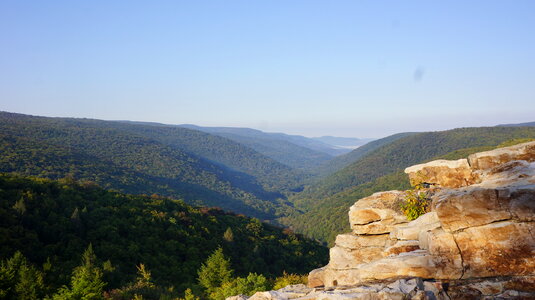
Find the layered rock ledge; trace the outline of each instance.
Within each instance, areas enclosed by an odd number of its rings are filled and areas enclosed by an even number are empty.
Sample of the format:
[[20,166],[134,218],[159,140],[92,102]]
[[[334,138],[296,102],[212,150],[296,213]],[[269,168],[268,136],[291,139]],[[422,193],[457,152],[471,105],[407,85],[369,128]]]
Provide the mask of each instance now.
[[480,299],[535,299],[535,141],[508,147],[474,154],[465,159],[454,161],[439,160],[410,167],[405,170],[413,184],[424,183],[430,187],[427,191],[430,196],[429,212],[412,221],[407,220],[399,208],[407,193],[400,191],[381,192],[359,200],[350,208],[349,217],[352,232],[338,235],[334,246],[330,251],[330,262],[324,267],[310,272],[307,286],[291,286],[281,290],[254,294],[250,299]]

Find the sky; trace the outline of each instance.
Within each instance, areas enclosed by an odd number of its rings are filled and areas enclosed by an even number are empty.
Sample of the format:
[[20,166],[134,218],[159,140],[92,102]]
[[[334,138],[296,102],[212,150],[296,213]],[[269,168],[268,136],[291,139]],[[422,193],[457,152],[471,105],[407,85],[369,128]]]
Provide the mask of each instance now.
[[535,1],[308,1],[232,1],[37,1],[1,0],[0,5],[0,110],[34,115],[162,122],[172,124],[249,127],[266,131],[315,136],[380,137],[403,131],[423,131],[535,121]]

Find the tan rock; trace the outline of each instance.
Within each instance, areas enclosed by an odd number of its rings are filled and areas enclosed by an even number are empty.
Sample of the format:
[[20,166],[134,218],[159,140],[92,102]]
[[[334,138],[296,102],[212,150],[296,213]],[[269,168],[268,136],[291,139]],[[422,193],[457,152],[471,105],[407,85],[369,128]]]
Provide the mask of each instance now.
[[410,181],[412,186],[424,183],[436,184],[440,187],[445,187],[454,188],[466,186],[476,183],[478,180],[478,175],[473,172],[466,158],[453,161],[449,160],[436,160],[428,163],[412,166],[405,169],[405,171],[409,176]]
[[409,253],[402,253],[398,255],[384,258],[359,266],[359,276],[361,281],[402,277],[410,277],[433,278],[435,270],[431,261],[432,258],[427,251],[419,250],[408,252]]
[[[470,157],[478,171],[473,171],[466,160],[433,162],[406,169],[413,182],[417,176],[426,182],[437,183],[443,187],[433,190],[431,211],[410,223],[402,214],[399,207],[405,197],[405,192],[397,191],[377,193],[358,201],[350,208],[349,217],[352,233],[339,235],[330,253],[330,262],[326,267],[314,270],[309,276],[309,287],[325,286],[324,291],[316,290],[303,296],[304,299],[380,299],[376,297],[401,297],[405,299],[449,299],[448,294],[457,299],[484,297],[522,297],[535,296],[535,288],[525,288],[535,285],[535,211],[535,142],[510,148],[478,154]],[[384,283],[393,279],[410,277],[433,278],[433,282],[424,283],[421,287],[409,292]],[[443,289],[440,280],[445,280],[449,287],[448,292]]]
[[376,280],[380,280],[399,277],[414,277],[431,278],[435,271],[429,253],[425,251],[418,250],[389,257],[382,258],[368,263],[362,264],[355,268],[351,269],[341,269],[325,268],[321,273],[322,277],[322,281],[326,287],[353,285],[367,281]]
[[290,285],[283,288],[277,290],[277,292],[285,294],[289,299],[293,299],[305,297],[314,291],[314,289],[308,287],[303,284],[296,284],[294,285]]
[[383,256],[387,256],[401,254],[399,253],[409,252],[420,249],[418,240],[400,240],[393,245],[387,248],[383,251]]
[[352,229],[355,234],[380,234],[389,233],[392,229],[394,225],[409,222],[400,210],[400,206],[403,200],[405,193],[400,191],[390,191],[386,192],[376,193],[368,197],[359,200],[350,208],[349,215],[350,224]]
[[326,270],[326,266],[322,268],[314,269],[309,273],[307,282],[307,286],[311,288],[315,288],[325,286],[324,279]]
[[328,266],[329,268],[342,269],[355,268],[360,264],[369,262],[383,257],[383,247],[363,247],[359,249],[350,249],[342,247],[336,246],[330,249],[330,258]]
[[476,185],[481,187],[490,188],[522,186],[533,185],[535,184],[535,162],[530,163],[525,161],[512,161],[503,164],[481,173],[482,182]]
[[435,210],[443,228],[447,231],[452,232],[460,229],[487,224],[500,220],[511,219],[511,214],[508,210],[508,203],[511,199],[499,197],[498,191],[494,189],[487,189],[476,187],[469,187],[461,190],[444,190],[436,194],[433,198]]
[[267,291],[265,292],[257,292],[252,296],[248,299],[251,300],[289,300],[288,296],[286,294],[276,291]]
[[453,235],[445,231],[441,228],[437,228],[430,231],[421,231],[419,238],[419,244],[422,249],[427,249],[433,258],[432,261],[436,271],[435,279],[457,279],[461,278],[463,269],[463,261],[458,247]]
[[470,187],[460,190],[445,190],[433,196],[434,208],[441,223],[443,228],[447,231],[451,232],[465,228],[479,226],[502,220],[514,219],[520,221],[531,221],[535,220],[535,186],[529,186],[523,187],[518,187],[490,189],[478,187]]
[[427,231],[441,226],[440,222],[436,213],[437,212],[429,212],[408,223],[405,225],[395,226],[390,234],[390,237],[401,240],[417,240],[418,236],[421,231]]
[[529,162],[535,161],[535,141],[531,142],[520,144],[509,147],[501,148],[489,151],[472,154],[468,157],[468,161],[473,170],[487,170],[511,161],[518,160],[523,160]]
[[231,296],[226,298],[225,300],[245,300],[249,299],[249,297],[245,295],[239,294],[241,295]]
[[357,235],[350,233],[346,233],[348,234],[343,234],[337,235],[335,242],[336,245],[342,247],[350,249],[359,249],[363,247],[385,247],[386,243],[389,238],[389,234],[377,235]]
[[453,234],[459,247],[465,269],[463,278],[496,276],[523,275],[533,275],[535,272],[535,238],[533,234],[535,233],[535,223],[520,223],[509,221],[505,221],[469,228]]

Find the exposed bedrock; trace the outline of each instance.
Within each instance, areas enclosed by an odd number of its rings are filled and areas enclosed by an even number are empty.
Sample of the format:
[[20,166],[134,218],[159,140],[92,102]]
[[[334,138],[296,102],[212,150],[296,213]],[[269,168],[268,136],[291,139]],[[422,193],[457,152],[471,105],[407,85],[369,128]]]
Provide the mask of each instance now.
[[[429,212],[410,222],[399,209],[406,195],[403,191],[380,192],[359,200],[350,208],[349,217],[352,232],[338,236],[330,254],[330,263],[325,267],[312,271],[309,276],[309,286],[329,288],[360,285],[373,281],[415,277],[433,281],[450,282],[480,295],[491,295],[494,289],[497,295],[508,290],[506,286],[519,286],[512,283],[521,280],[530,282],[535,274],[535,141],[496,150],[473,154],[469,158],[455,161],[434,161],[405,169],[413,184],[425,183],[431,187]],[[499,283],[493,284],[484,282],[484,278],[501,278]],[[463,286],[462,281],[471,282],[476,279],[481,281],[472,284],[479,288]],[[514,294],[513,289],[505,296]]]
[[380,192],[359,200],[350,208],[349,217],[352,232],[337,236],[334,247],[330,251],[330,260],[327,266],[309,272],[308,288],[302,285],[292,286],[276,291],[257,293],[248,299],[424,299],[535,299],[535,141],[508,147],[474,154],[465,159],[453,161],[440,160],[410,167],[405,170],[414,186],[423,183],[430,198],[428,212],[410,222],[401,211],[401,204],[405,202],[406,192],[400,191]]

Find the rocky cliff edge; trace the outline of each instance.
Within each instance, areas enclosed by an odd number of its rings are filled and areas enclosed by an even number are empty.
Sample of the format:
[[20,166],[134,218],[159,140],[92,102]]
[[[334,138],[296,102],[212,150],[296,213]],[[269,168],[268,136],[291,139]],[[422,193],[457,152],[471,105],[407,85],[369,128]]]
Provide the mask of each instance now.
[[380,192],[359,200],[350,208],[349,217],[352,232],[338,235],[334,247],[330,249],[330,262],[325,267],[314,270],[309,274],[308,287],[300,285],[287,287],[278,291],[260,292],[252,296],[249,300],[268,299],[497,299],[535,299],[535,141],[508,147],[474,154],[465,159],[453,161],[439,160],[410,167],[405,170],[413,185],[427,186],[425,190],[430,200],[428,212],[410,222],[401,211],[401,205],[405,200],[406,192],[398,191]]

